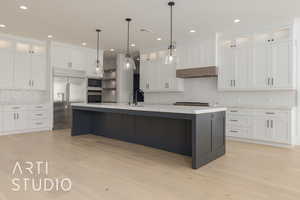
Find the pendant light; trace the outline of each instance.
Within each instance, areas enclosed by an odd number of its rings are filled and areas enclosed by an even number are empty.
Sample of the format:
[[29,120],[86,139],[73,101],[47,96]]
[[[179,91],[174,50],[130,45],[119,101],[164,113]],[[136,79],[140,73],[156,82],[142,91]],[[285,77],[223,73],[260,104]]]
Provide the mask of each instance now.
[[99,56],[100,48],[100,34],[101,30],[100,29],[96,29],[97,35],[97,54],[96,67],[96,71],[99,76],[103,76],[103,67],[100,62]]
[[127,31],[127,48],[125,56],[125,69],[129,70],[131,69],[135,70],[135,64],[133,63],[133,59],[131,58],[129,46],[130,46],[130,22],[133,20],[130,18],[126,18],[125,21],[126,21],[128,25],[127,28],[128,28]]
[[174,1],[170,1],[169,3],[168,1],[168,5],[170,8],[170,45],[168,47],[168,52],[169,50],[168,54],[165,59],[165,64],[175,64],[177,62],[177,58],[175,54],[174,56],[174,50],[176,49],[175,42],[173,40],[173,7],[175,6],[175,2]]

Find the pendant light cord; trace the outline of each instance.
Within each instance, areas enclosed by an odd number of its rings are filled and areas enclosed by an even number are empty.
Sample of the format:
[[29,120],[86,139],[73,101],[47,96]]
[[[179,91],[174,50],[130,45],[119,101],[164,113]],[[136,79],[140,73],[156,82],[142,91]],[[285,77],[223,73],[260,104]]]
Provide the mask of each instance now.
[[129,56],[129,40],[130,26],[130,21],[128,21],[128,26],[127,39],[127,53]]
[[175,4],[175,2],[171,1],[167,4],[170,6],[170,44],[169,48],[170,52],[170,56],[174,55],[173,54],[173,47],[174,49],[173,40],[173,7]]
[[97,62],[96,60],[97,64],[97,68],[99,68],[100,61],[99,60],[99,51],[100,45],[99,47],[100,38],[100,34],[101,30],[99,29],[96,30],[98,34],[97,35]]

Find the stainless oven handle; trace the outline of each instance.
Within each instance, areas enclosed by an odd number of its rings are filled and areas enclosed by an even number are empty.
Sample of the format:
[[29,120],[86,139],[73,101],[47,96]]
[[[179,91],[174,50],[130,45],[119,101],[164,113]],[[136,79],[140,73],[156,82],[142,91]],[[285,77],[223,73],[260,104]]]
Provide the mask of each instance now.
[[101,96],[103,94],[100,92],[88,92],[87,96],[88,95],[91,96],[95,96],[96,95]]

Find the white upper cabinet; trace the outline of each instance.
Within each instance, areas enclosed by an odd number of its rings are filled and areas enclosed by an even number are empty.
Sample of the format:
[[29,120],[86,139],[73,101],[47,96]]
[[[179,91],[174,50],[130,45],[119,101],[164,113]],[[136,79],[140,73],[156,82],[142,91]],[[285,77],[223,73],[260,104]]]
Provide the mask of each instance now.
[[51,52],[51,64],[53,67],[62,68],[67,68],[71,67],[71,62],[70,64],[71,56],[71,52],[67,46],[60,44],[56,43],[52,45]]
[[[97,76],[98,74],[97,70],[96,72],[97,60],[97,51],[93,49],[87,49],[86,52],[86,58],[85,56],[86,62],[85,60],[86,66],[86,71],[88,76]],[[99,52],[99,56],[100,66],[103,66],[103,54],[102,50]],[[101,68],[100,71],[102,70]]]
[[15,61],[14,70],[14,79],[15,85],[13,86],[17,89],[45,90],[46,90],[47,67],[46,48],[46,44],[42,42],[25,41],[18,40],[16,43]]
[[13,40],[5,38],[6,37],[0,37],[0,89],[8,89],[13,87],[13,82],[14,64],[14,51],[15,43]]
[[14,75],[15,84],[15,88],[20,89],[30,89],[31,87],[31,47],[30,42],[22,41],[17,41],[16,44],[15,62]]
[[[262,33],[253,34],[246,39],[237,37],[231,40],[226,40],[224,36],[219,41],[219,55],[218,60],[220,69],[219,70],[218,86],[219,90],[291,90],[295,89],[295,78],[294,78],[296,62],[294,55],[296,51],[296,47],[291,32],[292,27],[283,28],[283,29]],[[228,48],[226,42],[231,44]]]
[[183,80],[179,78],[176,78],[176,64],[172,65],[164,65],[164,57],[167,53],[160,51],[141,55],[140,72],[140,77],[141,89],[145,92],[179,92],[184,90]]
[[291,41],[280,41],[271,45],[271,51],[272,57],[271,64],[272,62],[271,71],[271,83],[273,88],[285,88],[290,89],[288,88],[293,88],[293,47],[293,42]]
[[225,90],[244,89],[248,87],[248,80],[249,68],[251,64],[251,59],[252,55],[251,50],[251,45],[248,38],[238,38],[240,39],[224,41],[220,46],[219,69],[219,74],[218,85],[219,89]]
[[216,65],[215,59],[216,49],[216,40],[214,39],[209,39],[207,40],[193,40],[193,42],[179,42],[177,46],[176,53],[178,55],[179,61],[177,68],[181,69],[190,68],[214,66]]
[[[82,47],[59,43],[54,42],[52,43],[51,54],[52,54],[51,59],[51,65],[56,68],[61,68],[70,69],[81,70],[86,71],[87,75],[90,76],[97,76],[96,68],[97,52],[96,50]],[[101,49],[99,52],[99,58],[101,66],[103,65],[103,52]]]
[[36,43],[32,45],[31,65],[31,71],[32,89],[41,90],[46,90],[47,86],[47,71],[46,52],[46,48],[45,44],[41,43],[42,44]]

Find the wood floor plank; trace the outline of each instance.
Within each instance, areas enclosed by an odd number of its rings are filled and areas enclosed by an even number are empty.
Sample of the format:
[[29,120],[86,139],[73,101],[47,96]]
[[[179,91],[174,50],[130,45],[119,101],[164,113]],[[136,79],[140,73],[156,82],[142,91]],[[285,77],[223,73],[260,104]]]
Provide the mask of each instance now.
[[[300,200],[300,147],[288,149],[230,141],[227,142],[227,151],[226,155],[197,170],[191,169],[191,158],[176,154],[143,146],[91,135],[86,135],[74,137],[70,137],[70,130],[61,130],[63,131],[46,132],[4,136],[0,136],[0,200],[15,200],[19,199],[42,200],[54,199],[61,200],[71,200],[76,199],[85,200],[136,200],[151,200],[155,199],[162,200],[180,200],[184,199],[195,200],[203,199],[208,200]],[[57,191],[45,192],[35,192],[31,190],[24,192],[13,192],[11,180],[13,178],[12,171],[15,162],[47,160],[49,164],[49,178],[70,178],[73,184],[70,192]]]

